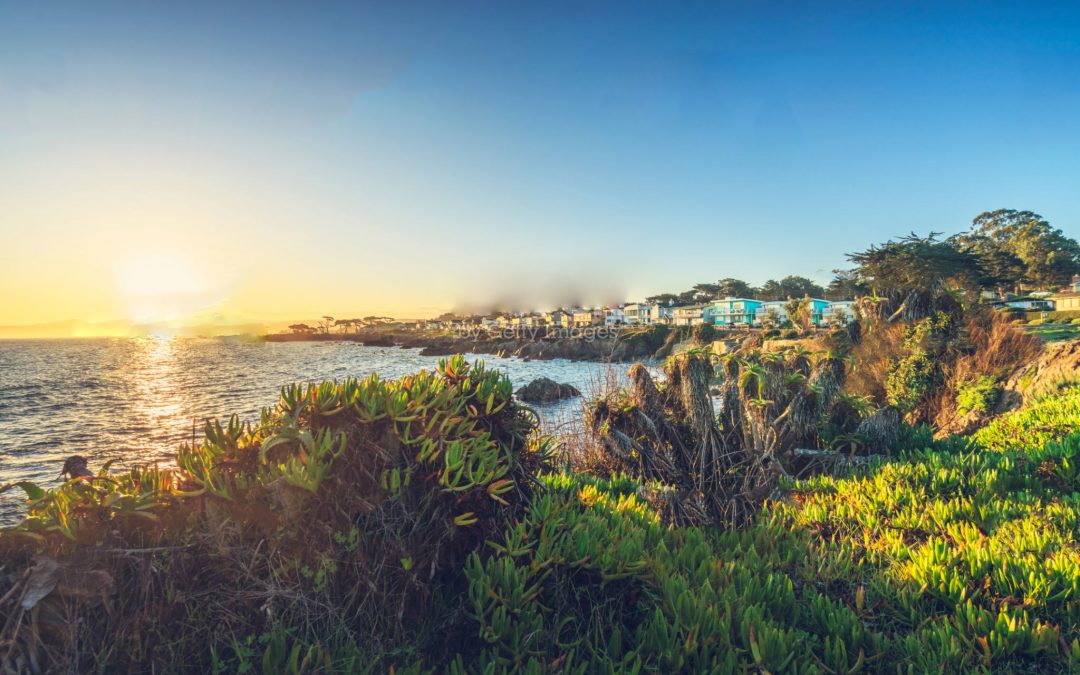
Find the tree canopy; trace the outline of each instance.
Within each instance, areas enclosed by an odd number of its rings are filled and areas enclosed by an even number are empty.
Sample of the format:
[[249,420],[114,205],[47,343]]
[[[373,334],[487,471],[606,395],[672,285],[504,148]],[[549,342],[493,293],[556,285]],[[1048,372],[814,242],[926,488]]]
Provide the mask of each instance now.
[[818,284],[807,278],[794,275],[789,275],[777,281],[771,279],[767,281],[755,292],[758,299],[769,301],[808,296],[820,298],[824,296],[826,290]]
[[1074,274],[1080,273],[1080,244],[1049,224],[1042,216],[1033,212],[1008,209],[1000,209],[975,216],[970,230],[951,238],[957,248],[978,258],[986,286],[1009,287],[1019,291],[1022,287],[1051,289],[1066,284]]

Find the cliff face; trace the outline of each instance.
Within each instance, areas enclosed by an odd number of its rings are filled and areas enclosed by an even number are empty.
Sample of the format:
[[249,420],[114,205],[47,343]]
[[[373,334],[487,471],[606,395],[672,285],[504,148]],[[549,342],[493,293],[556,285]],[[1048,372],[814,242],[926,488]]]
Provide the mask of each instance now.
[[1065,385],[1080,383],[1080,340],[1045,344],[1038,356],[1007,375],[1000,382],[1000,393],[996,403],[991,410],[966,412],[939,422],[936,437],[942,438],[952,435],[967,435],[983,427],[994,418],[1033,403],[1041,397],[1058,393]]
[[657,340],[662,344],[663,337],[657,338],[649,332],[626,332],[604,337],[573,337],[551,338],[525,334],[520,336],[473,334],[438,334],[403,331],[371,330],[349,335],[269,335],[266,339],[270,341],[339,340],[360,342],[366,346],[395,346],[407,348],[420,348],[423,355],[440,356],[462,353],[487,354],[533,360],[567,359],[577,361],[605,361],[626,362],[653,358],[658,346]]
[[1000,412],[1016,408],[1034,397],[1054,392],[1064,384],[1080,382],[1080,339],[1061,342],[1048,343],[1038,358],[1015,372],[1006,379],[1002,399],[999,405]]

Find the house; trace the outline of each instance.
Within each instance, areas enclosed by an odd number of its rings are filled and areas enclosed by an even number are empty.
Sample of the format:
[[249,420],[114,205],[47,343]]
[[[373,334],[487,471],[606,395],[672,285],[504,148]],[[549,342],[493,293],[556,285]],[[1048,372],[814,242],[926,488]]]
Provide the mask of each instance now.
[[597,309],[589,309],[577,308],[571,310],[571,327],[578,328],[602,324],[604,319],[604,314],[603,310]]
[[628,303],[623,307],[626,325],[647,325],[651,323],[651,318],[650,313],[653,305],[642,303]]
[[621,307],[615,307],[611,308],[604,308],[604,326],[619,326],[625,324],[625,310]]
[[851,322],[855,317],[855,305],[854,301],[834,301],[829,303],[822,312],[822,324],[829,325],[839,321],[846,323]]
[[1057,311],[1080,311],[1080,275],[1075,275],[1068,286],[1060,292],[1053,294],[1048,299],[1053,302],[1053,309]]
[[653,305],[649,309],[649,323],[654,324],[670,324],[674,321],[673,308],[669,306]]
[[704,323],[704,316],[706,305],[702,304],[677,307],[673,308],[673,321],[675,325],[680,326],[696,325]]
[[830,307],[831,303],[825,299],[810,298],[811,310],[811,322],[816,327],[821,327],[824,323],[824,317],[826,309]]
[[771,323],[775,324],[774,328],[787,321],[786,301],[764,301],[756,308],[754,321],[755,325],[763,326]]
[[991,303],[995,309],[1014,309],[1024,311],[1051,311],[1055,309],[1055,304],[1051,297],[1040,298],[1028,296],[1022,296],[999,300]]
[[[853,301],[842,301],[834,303],[822,299],[810,298],[810,318],[812,326],[819,327],[827,324],[827,317],[836,312],[849,312],[853,317]],[[764,321],[766,316],[771,314],[779,322],[789,321],[786,307],[788,300],[762,302],[755,312],[755,323],[760,326]]]
[[560,309],[557,309],[545,314],[544,318],[548,325],[555,327],[561,327],[565,328],[569,326],[571,315],[567,312]]
[[1063,292],[1053,295],[1050,299],[1053,303],[1053,307],[1055,311],[1080,311],[1080,292],[1075,292],[1070,291]]
[[727,297],[721,300],[717,300],[710,304],[707,313],[711,319],[710,323],[720,326],[748,326],[754,323],[758,309],[764,305],[764,301],[746,298]]

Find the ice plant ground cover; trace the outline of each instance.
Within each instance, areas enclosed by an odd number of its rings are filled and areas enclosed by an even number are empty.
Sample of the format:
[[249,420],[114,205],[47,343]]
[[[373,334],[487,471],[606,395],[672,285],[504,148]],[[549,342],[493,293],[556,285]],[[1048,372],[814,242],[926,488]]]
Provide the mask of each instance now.
[[535,417],[512,399],[505,377],[454,358],[435,371],[393,381],[367,380],[289,388],[256,425],[209,425],[205,441],[179,451],[177,471],[139,469],[47,490],[23,484],[32,501],[30,519],[0,535],[1,621],[10,670],[265,672],[506,672],[1032,672],[1065,673],[1080,670],[1080,389],[1067,390],[1003,417],[970,437],[936,442],[923,430],[909,430],[898,453],[840,476],[791,481],[744,528],[667,527],[644,496],[656,487],[618,476],[604,478],[554,469],[546,439],[535,437]]

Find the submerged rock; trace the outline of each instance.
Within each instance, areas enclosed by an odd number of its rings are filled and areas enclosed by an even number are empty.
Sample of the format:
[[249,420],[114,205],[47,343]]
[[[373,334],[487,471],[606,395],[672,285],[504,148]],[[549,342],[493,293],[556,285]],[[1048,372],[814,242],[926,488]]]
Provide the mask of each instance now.
[[571,385],[558,383],[546,377],[542,377],[534,380],[520,389],[515,393],[520,400],[528,402],[551,402],[579,396],[581,392]]

